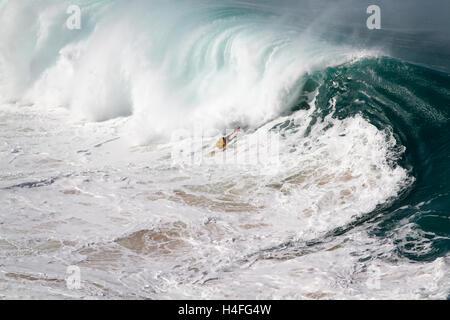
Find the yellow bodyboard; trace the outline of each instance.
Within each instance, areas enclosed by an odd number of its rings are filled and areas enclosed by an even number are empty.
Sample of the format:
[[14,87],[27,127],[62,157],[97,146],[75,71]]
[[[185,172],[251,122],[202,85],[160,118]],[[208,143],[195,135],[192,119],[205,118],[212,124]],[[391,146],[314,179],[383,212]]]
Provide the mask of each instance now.
[[217,143],[216,142],[216,147],[220,149],[224,149],[226,146],[226,141],[225,144],[223,140],[221,137]]

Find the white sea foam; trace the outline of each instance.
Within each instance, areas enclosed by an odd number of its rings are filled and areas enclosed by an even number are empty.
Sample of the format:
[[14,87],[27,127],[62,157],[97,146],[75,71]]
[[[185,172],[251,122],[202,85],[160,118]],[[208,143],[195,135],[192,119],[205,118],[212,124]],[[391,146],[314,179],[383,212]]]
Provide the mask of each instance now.
[[[3,106],[1,127],[5,145],[2,149],[2,189],[2,214],[3,282],[8,297],[128,297],[177,298],[196,297],[213,298],[229,296],[244,298],[316,298],[371,297],[373,292],[365,284],[369,279],[372,265],[382,269],[383,285],[377,297],[392,297],[387,289],[393,286],[397,278],[417,269],[405,260],[398,268],[376,259],[373,250],[390,256],[393,245],[381,245],[380,240],[367,238],[365,231],[356,229],[323,245],[308,249],[305,244],[308,240],[326,239],[326,234],[355,221],[398,194],[410,181],[404,169],[387,164],[394,141],[388,132],[379,131],[360,116],[339,120],[329,117],[318,123],[307,137],[302,137],[312,111],[302,111],[277,121],[293,120],[297,130],[286,130],[280,142],[279,167],[275,170],[264,164],[227,162],[198,165],[173,166],[171,160],[171,144],[131,147],[126,137],[128,119],[123,118],[100,123],[73,122],[63,110],[32,107]],[[417,283],[411,282],[397,293],[403,297],[441,297],[445,286],[441,276],[437,276],[422,291]],[[65,271],[68,264],[81,267],[83,288],[79,293],[64,288]],[[275,125],[275,121],[251,133],[241,133],[235,150],[240,153],[249,152],[244,142],[260,131],[268,131]],[[372,257],[373,262],[364,264],[351,257],[354,252]],[[253,282],[251,292],[235,287],[247,281]],[[31,291],[21,287],[22,277],[30,278]],[[337,282],[349,287],[344,290],[334,287]],[[347,274],[353,268],[364,268],[354,274]],[[320,278],[312,284],[309,274]],[[360,279],[352,286],[349,281],[353,277]],[[264,256],[276,259],[258,262]],[[419,268],[430,268],[426,263]],[[60,284],[47,279],[58,279]]]

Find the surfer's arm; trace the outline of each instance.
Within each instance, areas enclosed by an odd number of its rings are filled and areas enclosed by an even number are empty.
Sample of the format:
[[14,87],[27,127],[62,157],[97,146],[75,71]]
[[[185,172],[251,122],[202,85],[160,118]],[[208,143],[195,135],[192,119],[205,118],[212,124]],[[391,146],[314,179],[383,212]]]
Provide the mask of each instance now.
[[237,138],[238,132],[236,129],[235,131],[231,133],[227,136],[226,137],[227,140],[230,140],[235,138],[236,136]]

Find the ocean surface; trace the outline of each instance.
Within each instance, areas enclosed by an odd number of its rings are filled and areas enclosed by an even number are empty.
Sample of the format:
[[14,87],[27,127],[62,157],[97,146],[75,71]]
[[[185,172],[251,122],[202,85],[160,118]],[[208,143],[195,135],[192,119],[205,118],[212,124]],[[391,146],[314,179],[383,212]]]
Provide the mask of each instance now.
[[[0,299],[450,299],[450,35],[448,17],[450,3],[443,1],[380,1],[382,30],[367,29],[366,1],[305,1],[99,0],[95,1],[25,0],[0,0]],[[75,3],[81,7],[81,30],[68,30],[66,9]],[[239,138],[224,151],[214,150],[217,139],[240,125]]]

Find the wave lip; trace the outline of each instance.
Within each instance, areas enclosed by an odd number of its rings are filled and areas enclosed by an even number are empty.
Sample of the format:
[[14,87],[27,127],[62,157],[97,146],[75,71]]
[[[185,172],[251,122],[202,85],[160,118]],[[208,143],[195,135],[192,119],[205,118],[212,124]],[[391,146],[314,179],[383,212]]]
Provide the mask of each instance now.
[[[303,26],[283,25],[283,17],[252,6],[237,5],[225,8],[222,4],[192,7],[177,2],[178,10],[173,10],[173,2],[147,1],[106,1],[91,6],[83,2],[83,28],[79,31],[71,31],[64,28],[65,14],[64,5],[68,3],[9,1],[2,10],[2,29],[0,60],[1,74],[0,83],[3,100],[24,99],[40,105],[69,107],[76,115],[95,121],[102,121],[117,117],[133,115],[133,130],[137,141],[142,142],[157,136],[167,136],[185,123],[208,124],[212,128],[224,128],[232,123],[240,122],[255,127],[272,119],[291,107],[296,101],[304,74],[349,60],[362,53],[346,47],[330,45],[309,33]],[[32,28],[22,28],[22,24],[31,24]],[[42,11],[41,6],[45,3],[46,10]]]

